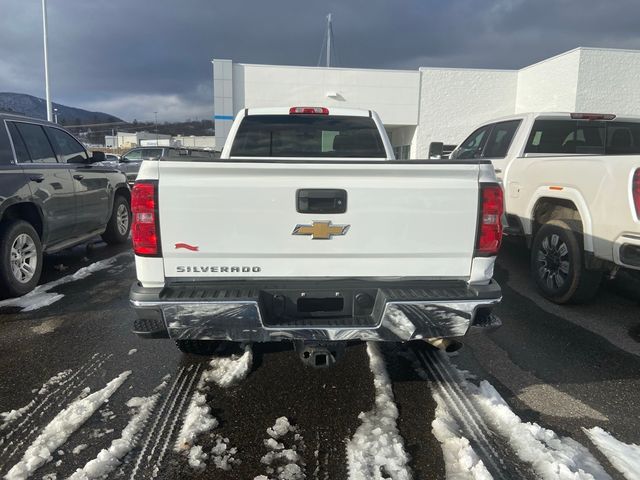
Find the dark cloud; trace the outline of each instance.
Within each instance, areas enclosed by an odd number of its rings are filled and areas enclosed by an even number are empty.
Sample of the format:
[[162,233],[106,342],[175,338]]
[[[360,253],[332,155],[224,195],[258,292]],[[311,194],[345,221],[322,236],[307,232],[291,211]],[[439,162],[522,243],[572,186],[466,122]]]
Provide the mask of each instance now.
[[[518,68],[580,45],[640,49],[640,37],[636,26],[640,5],[636,0],[605,2],[601,0],[386,0],[313,1],[309,0],[229,1],[197,0],[49,0],[51,90],[56,102],[101,109],[129,118],[151,118],[154,109],[167,120],[212,115],[211,58],[230,58],[237,62],[300,65],[316,65],[320,52],[326,12],[334,13],[335,48],[341,66],[380,68],[415,68],[423,66]],[[44,95],[40,1],[3,0],[0,24],[0,90]]]

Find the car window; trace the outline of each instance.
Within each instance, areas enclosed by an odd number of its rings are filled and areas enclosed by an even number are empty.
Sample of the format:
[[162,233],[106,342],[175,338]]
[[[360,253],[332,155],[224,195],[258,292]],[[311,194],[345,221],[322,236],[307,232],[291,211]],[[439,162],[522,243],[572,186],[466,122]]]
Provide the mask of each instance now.
[[536,120],[531,132],[524,153],[567,154],[604,154],[605,136],[605,123],[596,121],[579,121],[567,119],[568,120]]
[[141,151],[142,159],[145,160],[155,160],[159,159],[162,155],[162,149],[145,149]]
[[640,123],[633,122],[607,122],[606,140],[605,151],[606,155],[621,155],[640,154]]
[[129,152],[127,152],[123,157],[123,159],[125,159],[128,161],[134,161],[141,160],[142,158],[142,150],[138,149],[136,149]]
[[452,158],[457,159],[471,159],[480,157],[483,148],[493,125],[488,125],[480,128],[475,131],[456,149]]
[[33,163],[57,163],[55,154],[42,126],[34,124],[20,122],[16,122],[16,126],[25,144]]
[[516,132],[522,120],[514,120],[512,121],[500,122],[495,124],[488,139],[482,156],[485,158],[504,158],[506,155]]
[[7,122],[7,124],[15,152],[16,160],[19,163],[30,163],[31,159],[24,143],[21,136],[13,122]]
[[372,118],[334,115],[249,115],[242,120],[232,145],[231,156],[250,157],[307,157],[362,158],[386,158],[386,152],[376,125]]
[[63,163],[83,163],[89,158],[83,146],[69,134],[60,129],[51,127],[44,127],[48,134],[56,151],[60,157]]

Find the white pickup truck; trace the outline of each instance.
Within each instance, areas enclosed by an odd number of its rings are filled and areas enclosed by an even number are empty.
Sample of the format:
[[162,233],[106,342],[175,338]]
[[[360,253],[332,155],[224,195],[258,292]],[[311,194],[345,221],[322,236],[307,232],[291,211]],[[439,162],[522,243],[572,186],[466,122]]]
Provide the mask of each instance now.
[[494,261],[501,241],[502,192],[489,161],[396,161],[380,118],[372,111],[313,107],[246,109],[237,114],[220,159],[209,161],[173,161],[143,162],[132,193],[133,225],[131,229],[138,277],[129,295],[137,313],[134,332],[147,337],[171,337],[184,352],[211,354],[221,341],[242,342],[293,341],[304,361],[314,366],[330,366],[350,341],[407,341],[420,339],[452,349],[466,333],[498,327],[500,321],[490,312],[502,297],[500,287],[492,278]]
[[524,235],[531,250],[531,269],[533,278],[545,296],[556,303],[581,303],[594,297],[604,273],[614,275],[619,268],[640,269],[640,118],[620,117],[609,114],[561,113],[528,113],[495,120],[480,126],[451,154],[450,159],[464,161],[473,158],[491,160],[505,189],[506,233],[510,235]]

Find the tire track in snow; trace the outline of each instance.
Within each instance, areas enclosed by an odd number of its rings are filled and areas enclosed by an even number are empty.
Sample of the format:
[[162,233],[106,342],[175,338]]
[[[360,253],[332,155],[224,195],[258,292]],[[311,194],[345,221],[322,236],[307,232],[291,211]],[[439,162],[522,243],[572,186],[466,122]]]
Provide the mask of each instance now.
[[183,411],[184,413],[187,399],[190,398],[193,393],[193,386],[195,379],[199,377],[202,365],[203,364],[199,364],[196,369],[190,380],[186,390],[182,395],[182,399],[175,413],[172,421],[169,427],[169,430],[165,437],[165,441],[156,463],[156,467],[154,467],[154,472],[161,467],[161,463],[163,459],[173,435],[175,428],[179,420],[183,418]]
[[413,348],[414,353],[421,367],[429,375],[429,380],[435,388],[436,392],[446,401],[446,407],[456,422],[462,434],[469,442],[475,452],[480,458],[489,472],[495,480],[532,479],[538,478],[529,466],[518,460],[515,452],[506,442],[492,431],[460,385],[461,381],[458,371],[453,371],[450,365],[445,364],[435,352],[427,352],[419,348]]
[[192,389],[195,382],[200,375],[202,364],[181,368],[166,397],[161,408],[155,416],[155,420],[148,433],[144,434],[146,440],[136,459],[135,464],[130,476],[130,480],[137,478],[155,478],[160,471],[161,463],[172,440],[178,422],[182,419],[186,404],[192,393]]
[[[25,412],[22,421],[9,430],[3,439],[6,444],[0,453],[0,472],[5,467],[24,445],[32,440],[41,427],[40,422],[46,413],[53,408],[58,409],[71,402],[73,398],[82,393],[80,389],[105,362],[114,355],[94,354],[90,360],[79,367],[76,371],[69,375],[53,389],[47,393],[39,402],[35,402],[31,408]],[[16,440],[11,440],[14,436]]]
[[161,407],[157,414],[155,415],[155,419],[148,433],[144,435],[146,439],[136,459],[136,461],[130,476],[130,480],[134,479],[144,458],[144,455],[150,444],[157,427],[163,415],[177,385],[184,373],[186,369],[185,367],[181,367],[167,394]]

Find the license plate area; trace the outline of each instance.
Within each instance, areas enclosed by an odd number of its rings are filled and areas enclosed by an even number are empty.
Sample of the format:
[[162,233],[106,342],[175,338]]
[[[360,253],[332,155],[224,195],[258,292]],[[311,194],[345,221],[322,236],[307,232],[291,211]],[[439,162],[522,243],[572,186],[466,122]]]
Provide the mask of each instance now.
[[339,291],[313,290],[294,290],[262,291],[260,295],[260,306],[265,326],[285,326],[292,327],[315,326],[335,326],[357,324],[369,325],[375,323],[373,319],[373,311],[378,293],[377,289],[348,289]]

